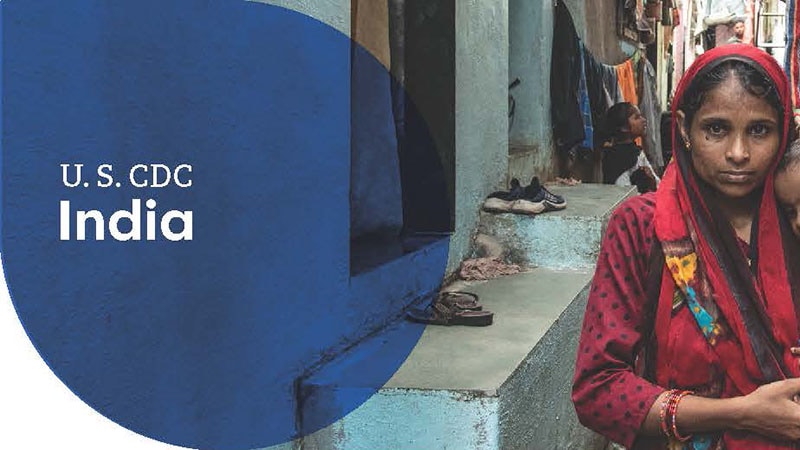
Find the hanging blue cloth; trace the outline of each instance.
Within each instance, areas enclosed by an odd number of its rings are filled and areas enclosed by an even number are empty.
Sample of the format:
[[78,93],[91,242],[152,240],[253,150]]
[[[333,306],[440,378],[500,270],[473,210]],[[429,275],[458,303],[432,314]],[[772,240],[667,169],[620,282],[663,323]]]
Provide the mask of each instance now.
[[586,67],[584,59],[585,47],[581,41],[579,47],[581,55],[580,60],[580,74],[578,95],[578,99],[584,126],[584,139],[581,145],[585,148],[593,149],[594,145],[593,141],[594,137],[592,118],[592,113],[587,84],[586,71]]
[[786,41],[787,43],[785,55],[784,68],[790,81],[790,86],[792,86],[792,103],[797,115],[797,109],[800,108],[800,98],[798,98],[798,82],[800,82],[800,45],[798,33],[800,32],[800,12],[797,8],[797,0],[787,0],[786,17]]

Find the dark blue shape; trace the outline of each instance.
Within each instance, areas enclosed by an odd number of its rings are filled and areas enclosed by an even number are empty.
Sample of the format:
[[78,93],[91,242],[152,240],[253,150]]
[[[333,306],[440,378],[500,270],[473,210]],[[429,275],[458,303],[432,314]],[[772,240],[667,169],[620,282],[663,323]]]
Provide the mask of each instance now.
[[[281,443],[323,427],[360,405],[393,374],[416,343],[422,329],[410,326],[364,373],[364,380],[347,380],[367,394],[337,398],[335,407],[303,423],[301,383],[336,355],[399,314],[409,300],[430,294],[441,282],[447,257],[447,243],[422,248],[351,278],[349,233],[351,40],[318,21],[284,9],[246,1],[149,0],[123,1],[6,0],[2,3],[3,59],[2,113],[3,260],[14,305],[34,345],[58,377],[89,405],[124,427],[168,443],[203,449],[248,449]],[[91,225],[87,241],[76,241],[74,218],[70,241],[59,240],[59,201],[68,199],[73,210],[100,210],[107,220],[114,210],[131,209],[131,199],[156,200],[158,217],[170,210],[193,211],[192,241],[136,241],[94,240]],[[192,164],[192,187],[134,188],[128,180],[128,171],[136,163]],[[62,182],[61,163],[82,164],[90,187],[67,188]],[[95,170],[102,163],[112,164],[121,187],[98,188]]]

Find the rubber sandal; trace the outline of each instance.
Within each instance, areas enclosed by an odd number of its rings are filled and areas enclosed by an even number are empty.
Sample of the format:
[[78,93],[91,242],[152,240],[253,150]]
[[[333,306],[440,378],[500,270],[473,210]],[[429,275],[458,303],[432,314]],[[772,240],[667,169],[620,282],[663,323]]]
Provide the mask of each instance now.
[[479,311],[463,310],[453,307],[449,307],[440,302],[433,302],[425,308],[414,308],[407,311],[406,316],[408,320],[419,323],[434,325],[442,325],[487,326],[492,324],[493,320],[493,313],[486,311]]
[[477,295],[469,292],[457,291],[446,291],[439,294],[437,301],[445,304],[445,306],[451,307],[463,310],[480,311],[484,308],[479,302],[479,299]]

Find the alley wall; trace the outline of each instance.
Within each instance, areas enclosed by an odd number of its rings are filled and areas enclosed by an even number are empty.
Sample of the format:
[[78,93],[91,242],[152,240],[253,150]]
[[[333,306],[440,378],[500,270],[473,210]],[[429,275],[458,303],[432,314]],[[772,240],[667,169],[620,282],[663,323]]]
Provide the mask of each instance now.
[[[509,166],[507,179],[516,178],[526,181],[535,175],[547,180],[559,175],[559,156],[555,153],[552,135],[550,83],[550,71],[554,33],[554,1],[532,2],[528,0],[509,0],[509,84],[519,78],[519,85],[509,91],[515,102],[515,116],[510,120],[509,139]],[[629,57],[636,47],[619,39],[616,29],[616,0],[559,0],[564,2],[571,13],[578,35],[597,60],[607,64],[618,64]]]

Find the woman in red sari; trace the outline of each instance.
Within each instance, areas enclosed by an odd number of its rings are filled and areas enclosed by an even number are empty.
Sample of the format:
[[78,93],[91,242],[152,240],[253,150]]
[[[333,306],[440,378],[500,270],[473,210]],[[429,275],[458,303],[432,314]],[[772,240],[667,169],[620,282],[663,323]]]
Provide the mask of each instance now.
[[772,57],[754,47],[735,44],[714,49],[700,56],[680,81],[673,103],[673,158],[656,192],[630,198],[612,214],[601,249],[580,338],[573,389],[573,401],[581,423],[614,441],[633,449],[777,449],[800,448],[800,364],[797,285],[800,281],[790,276],[798,259],[787,257],[789,227],[779,216],[773,188],[774,170],[787,145],[791,115],[789,87],[784,73]]

